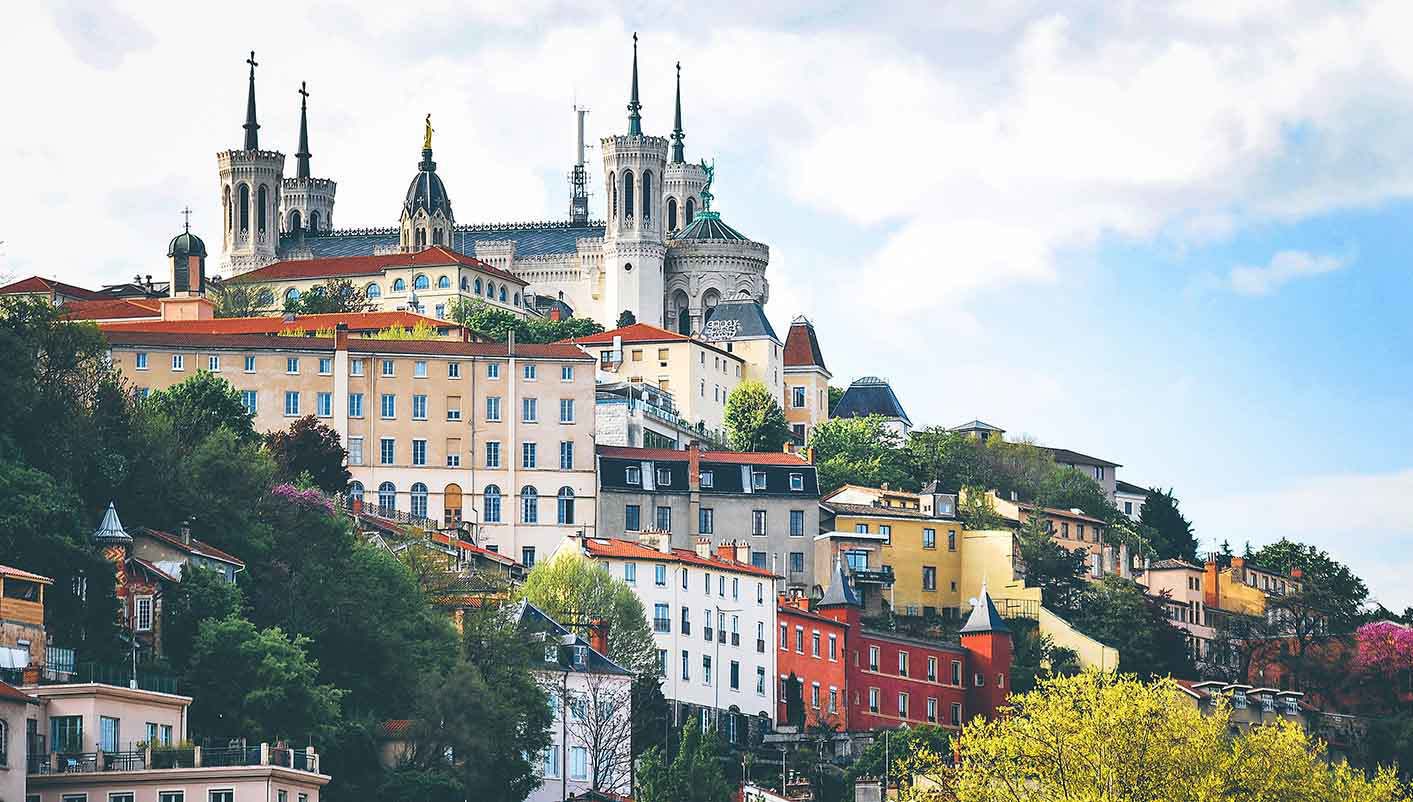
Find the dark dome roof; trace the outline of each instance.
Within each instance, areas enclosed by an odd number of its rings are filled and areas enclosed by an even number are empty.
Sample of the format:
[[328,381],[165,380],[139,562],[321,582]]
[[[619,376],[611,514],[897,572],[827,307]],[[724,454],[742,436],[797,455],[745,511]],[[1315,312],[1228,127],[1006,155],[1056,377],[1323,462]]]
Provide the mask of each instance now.
[[702,211],[694,216],[693,220],[687,227],[671,236],[675,240],[706,240],[729,241],[745,241],[748,237],[721,221],[720,214],[714,211]]
[[198,236],[186,231],[174,238],[169,244],[168,257],[175,257],[180,256],[185,257],[195,255],[203,258],[208,255],[203,241]]
[[431,157],[432,153],[430,149],[423,149],[423,161],[419,165],[419,171],[410,184],[406,194],[403,212],[410,215],[424,209],[430,216],[440,211],[448,218],[453,218],[449,197],[443,182],[435,172],[436,165]]

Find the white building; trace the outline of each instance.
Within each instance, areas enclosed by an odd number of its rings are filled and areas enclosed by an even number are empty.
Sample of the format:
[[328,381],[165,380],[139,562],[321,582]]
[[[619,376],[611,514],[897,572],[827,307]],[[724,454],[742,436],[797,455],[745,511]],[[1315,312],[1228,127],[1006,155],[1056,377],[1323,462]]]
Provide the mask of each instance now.
[[1148,491],[1140,486],[1120,480],[1116,480],[1115,485],[1114,499],[1116,508],[1133,521],[1139,521]]
[[724,543],[713,555],[709,538],[697,538],[695,549],[671,548],[668,537],[645,534],[641,543],[616,539],[570,538],[563,547],[579,549],[586,557],[600,562],[635,590],[649,618],[657,646],[658,668],[663,677],[662,692],[672,704],[675,723],[685,723],[692,714],[704,714],[732,744],[747,744],[751,731],[769,730],[775,709],[775,651],[772,639],[776,628],[775,573],[749,564],[748,544]]

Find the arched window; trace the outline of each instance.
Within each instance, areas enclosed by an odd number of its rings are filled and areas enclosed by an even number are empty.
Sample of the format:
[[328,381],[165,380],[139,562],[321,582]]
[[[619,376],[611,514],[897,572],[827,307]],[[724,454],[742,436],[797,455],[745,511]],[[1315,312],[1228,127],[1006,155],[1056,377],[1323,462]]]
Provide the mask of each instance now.
[[487,486],[484,490],[484,500],[485,512],[484,519],[486,523],[501,523],[501,492],[497,485],[492,484]]
[[430,282],[428,277],[422,273],[414,277],[413,285],[415,290],[427,290],[430,286]]
[[446,524],[450,525],[462,519],[462,490],[458,484],[450,483],[444,489],[443,500]]
[[695,209],[695,205],[694,198],[689,197],[685,203],[685,211],[684,226],[688,225],[693,221]]
[[532,486],[524,486],[521,491],[521,500],[522,504],[521,517],[521,523],[533,524],[538,522],[538,494],[536,488]]
[[667,227],[669,231],[675,231],[677,228],[677,221],[678,213],[677,202],[675,198],[669,198],[667,204]]
[[521,296],[519,292],[514,293],[514,300],[513,302],[515,306],[521,306]]
[[474,292],[478,295],[482,294],[483,287],[481,278],[477,278],[474,283]]
[[258,201],[257,214],[257,220],[258,230],[262,233],[266,231],[267,225],[268,193],[268,186],[261,184],[258,190],[257,197]]
[[465,292],[469,291],[469,280],[466,276],[461,276],[459,284],[461,291]]
[[318,211],[314,210],[309,213],[308,228],[311,233],[317,233],[320,226],[320,215]]
[[562,524],[574,524],[574,501],[575,495],[573,489],[567,486],[559,488],[557,496],[557,523]]
[[268,288],[264,288],[258,293],[257,304],[258,306],[264,308],[270,307],[274,302],[274,296],[273,291]]
[[399,278],[394,280],[392,287],[393,292],[405,292],[406,288],[405,279]]
[[373,299],[381,297],[381,290],[378,284],[374,283],[369,283],[365,289],[365,296],[369,299]]
[[228,231],[234,227],[235,217],[234,212],[234,208],[231,203],[231,190],[229,186],[226,186],[223,191],[222,205],[227,219],[226,225]]
[[617,200],[617,186],[615,174],[611,171],[608,176],[608,181],[610,188],[610,193],[609,216],[611,221],[616,218],[618,209]]
[[392,510],[396,509],[396,490],[393,483],[386,481],[380,484],[378,492],[378,505],[385,510]]
[[651,171],[644,171],[642,178],[642,216],[643,220],[647,221],[651,220],[651,214],[653,175]]
[[623,204],[625,216],[630,218],[633,217],[635,207],[634,190],[634,177],[632,171],[626,171],[622,174],[623,194]]
[[248,184],[240,184],[238,195],[239,219],[239,230],[246,233],[249,229],[250,195]]
[[428,491],[425,484],[419,482],[413,484],[411,488],[411,507],[410,511],[413,516],[425,518],[427,513],[428,505]]
[[291,211],[289,222],[289,231],[299,231],[301,227],[301,216],[298,210]]
[[433,244],[438,245],[442,244],[442,229],[438,228],[433,229]]
[[437,283],[437,287],[440,289],[449,289],[451,285],[450,277],[443,275],[438,278]]
[[425,248],[427,239],[426,233],[426,229],[422,228],[418,228],[416,231],[416,247],[421,248]]
[[506,288],[503,284],[499,289],[499,293],[498,297],[500,302],[505,303],[507,302],[507,292]]
[[293,303],[298,302],[300,297],[300,291],[296,288],[289,288],[284,295],[286,302]]
[[362,501],[364,494],[364,487],[361,482],[354,480],[356,481],[351,482],[348,489],[348,496],[350,500]]
[[714,288],[706,291],[703,295],[703,323],[709,321],[714,314],[715,308],[720,300],[720,293]]
[[486,296],[494,301],[496,293],[496,289],[494,283],[490,281],[487,281],[486,288]]

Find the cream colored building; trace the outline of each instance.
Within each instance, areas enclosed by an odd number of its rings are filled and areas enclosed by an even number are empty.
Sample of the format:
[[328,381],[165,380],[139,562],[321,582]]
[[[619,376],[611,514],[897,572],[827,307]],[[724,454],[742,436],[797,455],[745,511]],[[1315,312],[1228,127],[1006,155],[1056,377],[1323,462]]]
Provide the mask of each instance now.
[[172,330],[170,324],[162,332],[108,330],[113,360],[141,394],[168,387],[205,369],[230,381],[253,414],[257,431],[284,430],[297,419],[311,414],[338,432],[349,454],[350,494],[368,509],[445,527],[469,523],[476,543],[529,563],[545,555],[569,534],[594,531],[596,496],[594,460],[594,362],[573,344],[515,345],[444,341],[404,341],[349,338],[341,329],[334,338],[191,334]]
[[598,378],[601,383],[649,383],[672,395],[676,412],[690,425],[718,431],[723,428],[725,403],[730,393],[746,376],[746,363],[743,357],[711,343],[646,324],[638,323],[576,340],[577,345],[598,361]]
[[829,419],[829,396],[828,387],[832,374],[826,367],[813,324],[805,316],[798,316],[793,320],[784,345],[783,357],[784,389],[782,400],[786,417],[796,442],[802,445],[807,443],[815,426]]
[[744,379],[762,382],[774,398],[782,399],[784,383],[784,346],[766,317],[762,304],[746,297],[728,301],[724,300],[713,308],[699,335],[700,339],[740,357],[744,364]]

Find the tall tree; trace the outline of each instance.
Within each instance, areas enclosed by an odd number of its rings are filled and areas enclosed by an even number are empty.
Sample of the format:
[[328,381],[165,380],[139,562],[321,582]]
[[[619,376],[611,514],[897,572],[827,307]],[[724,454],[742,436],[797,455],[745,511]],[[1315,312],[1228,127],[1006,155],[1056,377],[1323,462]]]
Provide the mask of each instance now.
[[1197,561],[1197,543],[1192,524],[1181,513],[1178,502],[1171,489],[1165,491],[1152,487],[1145,498],[1141,512],[1139,522],[1154,533],[1153,547],[1160,558],[1173,557],[1190,561]]
[[1079,608],[1072,617],[1072,623],[1085,634],[1117,649],[1120,656],[1119,670],[1145,678],[1166,676],[1193,677],[1196,671],[1184,633],[1171,625],[1161,600],[1149,596],[1143,587],[1128,579],[1112,575],[1107,575],[1088,589]]
[[617,328],[622,328],[628,326],[633,325],[637,322],[634,314],[629,310],[623,310],[619,315],[614,326]]
[[284,306],[284,312],[307,315],[315,314],[350,313],[371,311],[376,308],[376,303],[369,301],[363,288],[356,285],[349,278],[330,278],[293,298],[287,297]]
[[1118,514],[1103,488],[1093,479],[1077,470],[1057,466],[1044,477],[1038,490],[1037,503],[1043,506],[1060,509],[1080,509],[1087,515],[1108,521]]
[[220,428],[225,427],[244,443],[259,438],[253,426],[253,414],[244,406],[239,393],[229,381],[205,370],[200,370],[190,377],[166,389],[152,392],[145,402],[150,409],[166,418],[172,423],[180,448],[188,449]]
[[526,599],[562,625],[587,638],[592,618],[604,619],[608,627],[609,658],[639,675],[656,674],[656,646],[648,626],[648,618],[641,601],[628,585],[583,556],[569,549],[562,549],[551,558],[536,565],[527,577],[523,593]]
[[1289,575],[1297,568],[1302,573],[1301,586],[1308,596],[1311,604],[1322,609],[1329,619],[1329,632],[1349,632],[1360,622],[1369,597],[1368,587],[1348,566],[1332,558],[1328,553],[1313,546],[1284,538],[1256,550],[1252,556],[1257,564]]
[[724,414],[724,420],[729,444],[733,450],[756,452],[779,452],[790,438],[790,430],[780,403],[760,381],[749,380],[738,384],[727,399]]
[[565,727],[569,736],[584,746],[587,753],[589,773],[589,787],[594,790],[613,791],[630,784],[632,777],[632,742],[633,722],[631,707],[633,695],[631,682],[620,676],[593,673],[586,675],[577,689],[571,689],[568,705],[576,712],[568,718]]
[[846,483],[875,487],[885,482],[899,489],[919,489],[908,469],[899,436],[886,425],[885,419],[876,414],[864,417],[838,418],[821,423],[812,430],[809,443],[813,449],[822,492],[830,492]]
[[185,570],[180,582],[163,597],[162,647],[164,656],[177,672],[184,672],[187,668],[195,648],[200,625],[209,620],[219,620],[242,615],[243,595],[239,587],[217,571],[206,569],[192,563]]
[[944,427],[933,426],[915,430],[909,434],[904,449],[913,480],[919,487],[935,480],[945,489],[955,492],[968,485],[990,486],[991,478],[988,474],[979,443],[972,438],[949,430]]
[[1041,588],[1043,605],[1063,615],[1078,611],[1088,586],[1085,579],[1086,565],[1086,551],[1082,549],[1068,550],[1053,540],[1047,520],[1040,515],[1030,515],[1018,532],[1020,556],[1025,566],[1027,585]]
[[665,759],[661,750],[654,746],[641,758],[637,802],[721,802],[729,797],[730,790],[722,770],[720,741],[714,729],[704,730],[697,717],[693,715],[682,729],[677,753],[671,761]]
[[342,445],[338,432],[322,423],[312,414],[294,421],[287,430],[270,432],[266,436],[267,449],[274,460],[279,481],[290,482],[307,473],[317,487],[329,493],[343,492],[352,477],[345,465],[347,453]]

